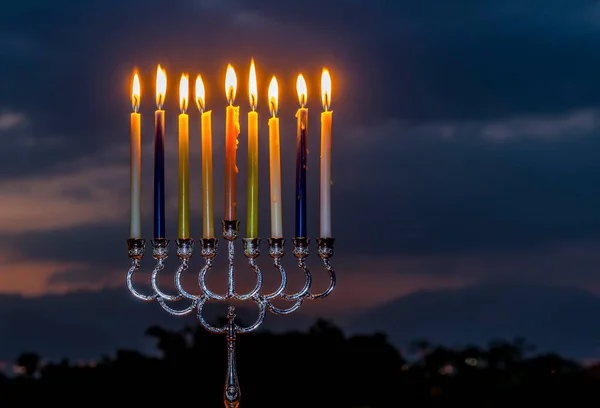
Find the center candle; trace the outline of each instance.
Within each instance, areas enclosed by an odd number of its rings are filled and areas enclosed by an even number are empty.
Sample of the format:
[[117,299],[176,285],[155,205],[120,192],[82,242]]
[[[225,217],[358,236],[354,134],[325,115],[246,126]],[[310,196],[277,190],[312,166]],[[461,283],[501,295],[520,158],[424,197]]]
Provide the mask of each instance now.
[[179,146],[178,177],[178,187],[179,192],[178,199],[178,239],[186,239],[190,237],[189,226],[189,133],[189,119],[186,113],[188,105],[189,95],[189,82],[188,77],[185,73],[181,78],[180,83],[180,102],[179,129]]
[[164,142],[165,120],[165,113],[162,108],[165,100],[167,81],[165,72],[159,64],[157,69],[156,84],[156,101],[157,109],[155,113],[155,128],[154,151],[154,238],[165,238],[165,192],[164,169]]
[[295,208],[296,212],[295,225],[296,228],[295,233],[295,237],[307,237],[307,216],[306,185],[307,147],[308,108],[305,108],[307,98],[307,88],[306,83],[301,73],[297,79],[297,84],[296,84],[300,107],[297,112],[297,146],[296,169],[296,204]]
[[228,64],[225,85],[226,94],[229,105],[226,109],[226,134],[225,169],[225,220],[236,220],[236,175],[237,171],[236,158],[236,153],[238,141],[238,136],[240,132],[239,115],[239,106],[232,106],[235,99],[237,80],[235,72],[232,66]]
[[247,223],[246,238],[258,238],[258,114],[255,109],[257,105],[257,81],[254,60],[252,60],[249,75],[249,99],[251,110],[248,114],[248,170],[247,193]]

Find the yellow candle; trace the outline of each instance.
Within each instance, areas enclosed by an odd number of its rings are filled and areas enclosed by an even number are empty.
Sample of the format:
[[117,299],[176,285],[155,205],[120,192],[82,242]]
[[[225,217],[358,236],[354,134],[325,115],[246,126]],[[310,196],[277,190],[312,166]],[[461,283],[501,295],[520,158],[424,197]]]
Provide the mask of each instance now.
[[141,231],[141,116],[139,112],[141,90],[140,85],[139,77],[136,72],[133,79],[132,94],[132,111],[130,121],[130,213],[130,238],[142,238]]
[[181,239],[186,239],[190,237],[189,230],[189,119],[186,113],[188,105],[189,95],[189,82],[187,74],[183,74],[180,81],[180,100],[179,133],[178,191],[179,189],[178,208],[178,237]]
[[257,84],[254,60],[251,63],[249,77],[249,98],[251,110],[248,114],[248,169],[247,192],[247,223],[246,238],[258,238],[258,114],[255,110],[257,105]]
[[203,238],[214,238],[214,222],[213,199],[213,180],[212,157],[212,134],[211,111],[205,111],[205,90],[201,76],[199,75],[196,80],[196,100],[201,116],[201,128],[202,150],[202,220],[203,224],[202,235]]
[[236,153],[238,141],[238,136],[240,132],[239,115],[239,106],[233,106],[236,92],[237,80],[233,67],[228,64],[225,85],[226,94],[229,105],[226,109],[226,131],[225,172],[225,220],[236,220],[236,175],[237,171],[236,158]]
[[331,145],[332,111],[329,110],[331,101],[331,79],[328,70],[323,70],[321,81],[322,102],[324,111],[321,115],[321,145],[320,168],[320,238],[331,237],[331,186],[332,182],[331,173]]
[[280,149],[279,118],[277,117],[278,103],[278,86],[276,78],[274,76],[270,82],[268,94],[270,112],[272,116],[268,121],[269,131],[270,170],[271,233],[271,238],[283,238],[282,225],[281,179],[280,168]]

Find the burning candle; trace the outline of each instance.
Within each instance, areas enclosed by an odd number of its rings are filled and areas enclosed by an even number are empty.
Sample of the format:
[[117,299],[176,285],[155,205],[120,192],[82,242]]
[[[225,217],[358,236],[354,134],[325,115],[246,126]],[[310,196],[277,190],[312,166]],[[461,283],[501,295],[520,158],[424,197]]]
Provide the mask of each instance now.
[[233,106],[236,92],[237,80],[235,72],[232,66],[228,64],[226,75],[225,85],[226,95],[229,104],[226,109],[226,131],[225,166],[225,220],[236,220],[236,175],[237,171],[236,160],[236,153],[238,140],[237,138],[240,132],[239,115],[239,106]]
[[199,74],[196,80],[196,102],[201,115],[201,128],[202,150],[201,167],[202,165],[202,217],[203,227],[202,238],[214,238],[214,221],[213,198],[213,180],[212,157],[212,134],[211,111],[205,111],[205,88],[201,77]]
[[178,237],[181,239],[186,239],[190,237],[189,230],[189,119],[186,113],[188,105],[189,95],[189,82],[187,74],[183,74],[180,81],[180,99],[179,132],[178,185],[179,194],[178,199]]
[[141,116],[139,112],[141,90],[140,85],[139,77],[136,72],[133,77],[132,94],[132,111],[130,119],[130,238],[142,238],[141,231]]
[[247,238],[258,238],[258,114],[255,109],[257,105],[257,81],[254,60],[251,61],[249,76],[249,98],[251,110],[248,114],[248,165],[247,198],[247,229],[246,234]]
[[328,70],[324,69],[322,73],[321,82],[322,103],[324,111],[321,115],[321,145],[320,168],[320,237],[324,238],[331,237],[331,186],[332,182],[331,173],[331,153],[332,111],[329,110],[331,101],[331,78]]
[[269,132],[270,169],[271,227],[271,238],[283,238],[282,225],[281,179],[280,164],[280,149],[279,118],[277,117],[278,105],[278,83],[274,76],[270,83],[268,92],[269,108],[272,117],[268,120]]
[[307,237],[307,217],[306,212],[307,208],[306,197],[306,178],[307,156],[307,139],[308,109],[305,107],[307,99],[307,88],[306,83],[301,73],[297,79],[296,85],[300,106],[296,114],[297,120],[297,145],[296,168],[296,204],[295,208],[296,212],[295,225],[296,229],[295,233],[296,237]]
[[165,113],[162,108],[165,100],[167,81],[165,72],[159,64],[157,69],[156,84],[156,101],[157,109],[155,113],[155,127],[154,150],[154,238],[165,238],[165,195],[164,172],[164,139]]

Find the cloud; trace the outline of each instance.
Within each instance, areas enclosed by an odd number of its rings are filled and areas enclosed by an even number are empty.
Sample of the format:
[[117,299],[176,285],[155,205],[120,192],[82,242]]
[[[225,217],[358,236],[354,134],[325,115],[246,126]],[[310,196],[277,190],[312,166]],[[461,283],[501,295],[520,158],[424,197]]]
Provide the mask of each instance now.
[[26,119],[25,115],[20,113],[12,112],[0,112],[0,132],[10,130],[16,127],[25,123]]
[[[373,127],[359,127],[340,136],[334,135],[333,178],[333,201],[337,207],[333,220],[334,234],[341,237],[368,237],[358,247],[345,240],[339,243],[352,252],[370,253],[425,253],[472,252],[493,250],[501,252],[518,248],[532,248],[550,243],[597,239],[600,235],[597,207],[600,203],[600,194],[593,187],[599,180],[595,153],[600,146],[600,139],[596,138],[595,110],[574,111],[555,118],[541,117],[509,118],[504,121],[474,122],[443,122],[421,125],[412,125],[396,121]],[[482,131],[492,126],[500,126],[511,130],[510,138],[501,143],[490,143]]]
[[600,130],[600,110],[593,108],[585,108],[552,115],[522,115],[512,116],[490,120],[476,121],[451,121],[414,124],[391,121],[380,129],[383,133],[393,131],[410,134],[416,137],[428,137],[437,136],[442,139],[463,138],[478,138],[499,143],[519,138],[531,139],[542,142],[549,142],[568,138],[589,136]]
[[598,112],[594,110],[584,110],[562,115],[556,115],[559,117],[525,118],[516,118],[505,121],[494,122],[484,126],[481,131],[482,136],[487,139],[500,142],[517,137],[530,137],[548,140],[552,140],[558,137],[571,137],[591,134],[598,129]]
[[47,176],[39,176],[26,179],[3,181],[0,185],[0,201],[3,210],[0,214],[1,234],[18,234],[70,228],[82,225],[93,225],[122,219],[128,207],[112,189],[114,181],[126,178],[128,169],[124,166],[106,166],[98,168],[88,168],[78,172]]
[[89,284],[89,282],[67,283],[48,285],[49,280],[53,274],[86,266],[80,263],[55,261],[44,259],[36,259],[35,254],[35,247],[30,248],[31,253],[27,252],[20,254],[14,254],[5,250],[0,252],[0,292],[5,293],[17,293],[29,296],[34,295],[39,295],[47,293],[65,293],[79,288],[96,289],[102,285],[97,285]]

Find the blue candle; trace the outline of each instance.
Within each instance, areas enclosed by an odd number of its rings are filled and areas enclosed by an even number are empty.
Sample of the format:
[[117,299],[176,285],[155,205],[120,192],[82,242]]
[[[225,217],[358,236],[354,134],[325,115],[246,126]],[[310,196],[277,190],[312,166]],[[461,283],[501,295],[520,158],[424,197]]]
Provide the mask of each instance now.
[[297,81],[297,89],[299,101],[301,106],[296,115],[297,119],[297,145],[296,168],[296,192],[295,209],[296,213],[295,222],[295,237],[307,237],[307,223],[306,184],[307,150],[307,138],[308,110],[305,106],[307,98],[307,89],[305,81],[302,75],[299,75]]
[[156,89],[156,97],[157,109],[155,113],[155,127],[154,150],[154,238],[165,238],[165,193],[164,170],[164,139],[165,113],[163,107],[166,91],[166,74],[159,65],[157,70]]

